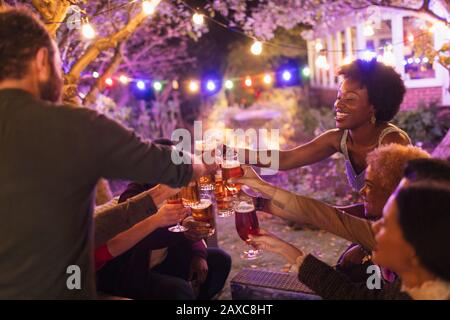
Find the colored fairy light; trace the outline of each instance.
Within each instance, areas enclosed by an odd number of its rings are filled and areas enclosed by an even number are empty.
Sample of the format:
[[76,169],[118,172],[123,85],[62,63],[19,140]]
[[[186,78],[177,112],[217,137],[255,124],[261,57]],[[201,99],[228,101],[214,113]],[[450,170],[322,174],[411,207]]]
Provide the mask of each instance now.
[[292,76],[291,72],[287,70],[285,70],[284,72],[283,70],[282,76],[283,80],[287,82],[291,80]]
[[125,85],[128,84],[129,80],[129,78],[127,76],[123,75],[122,75],[119,77],[119,81],[123,84]]
[[272,82],[272,76],[269,74],[265,74],[263,78],[263,82],[268,85],[270,85]]
[[143,90],[146,88],[145,82],[141,80],[137,81],[136,85],[138,89]]
[[158,92],[162,90],[163,86],[161,82],[160,81],[157,81],[153,82],[153,89]]
[[245,86],[250,87],[251,87],[253,82],[252,83],[252,79],[250,77],[246,77],[245,81],[244,82]]
[[211,92],[215,90],[216,90],[216,85],[214,81],[212,80],[208,80],[206,86],[207,90]]
[[304,67],[302,70],[302,75],[306,77],[309,77],[311,75],[311,71],[309,67]]
[[225,88],[229,90],[233,89],[234,85],[233,81],[231,80],[226,80],[224,86],[225,84]]
[[114,83],[112,78],[110,77],[109,77],[105,79],[105,84],[108,86],[112,86],[113,84]]
[[188,87],[191,92],[194,93],[198,92],[199,90],[199,83],[197,81],[193,80],[192,79],[189,83]]

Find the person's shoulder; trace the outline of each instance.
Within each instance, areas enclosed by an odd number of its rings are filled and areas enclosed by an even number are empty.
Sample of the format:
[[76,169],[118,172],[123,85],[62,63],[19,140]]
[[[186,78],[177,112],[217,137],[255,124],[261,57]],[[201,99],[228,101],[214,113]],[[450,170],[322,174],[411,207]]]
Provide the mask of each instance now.
[[321,136],[324,139],[337,150],[340,150],[340,146],[342,138],[345,132],[345,130],[344,129],[334,128],[335,129],[330,129],[324,132]]
[[410,144],[410,140],[406,132],[404,131],[392,124],[388,123],[382,132],[379,143],[381,144],[379,145],[386,145],[394,143],[397,144],[405,145],[409,145]]

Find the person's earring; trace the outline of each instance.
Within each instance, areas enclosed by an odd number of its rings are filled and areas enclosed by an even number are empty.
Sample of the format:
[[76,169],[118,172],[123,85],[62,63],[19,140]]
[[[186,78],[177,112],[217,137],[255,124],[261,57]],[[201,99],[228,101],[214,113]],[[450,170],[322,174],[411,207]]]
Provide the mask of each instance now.
[[376,119],[374,115],[372,115],[370,119],[370,123],[373,124],[377,123],[376,122]]

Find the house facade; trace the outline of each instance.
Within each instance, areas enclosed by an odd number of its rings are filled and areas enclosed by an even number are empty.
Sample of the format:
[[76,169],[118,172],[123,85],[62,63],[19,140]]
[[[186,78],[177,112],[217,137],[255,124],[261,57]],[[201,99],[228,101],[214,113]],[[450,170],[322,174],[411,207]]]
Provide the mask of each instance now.
[[[440,49],[444,43],[450,41],[450,29],[444,24],[425,14],[389,8],[371,7],[364,10],[355,11],[332,22],[332,25],[322,25],[307,34],[308,64],[310,69],[311,87],[321,105],[328,105],[333,102],[336,96],[339,79],[336,74],[339,66],[350,62],[355,59],[363,59],[370,60],[374,58],[394,67],[404,80],[407,92],[402,105],[402,109],[414,108],[421,104],[429,104],[434,102],[442,106],[450,106],[450,82],[448,70],[436,61],[430,58],[430,52]],[[442,4],[435,2],[435,12],[440,12],[440,16],[446,17],[450,20],[450,14]]]

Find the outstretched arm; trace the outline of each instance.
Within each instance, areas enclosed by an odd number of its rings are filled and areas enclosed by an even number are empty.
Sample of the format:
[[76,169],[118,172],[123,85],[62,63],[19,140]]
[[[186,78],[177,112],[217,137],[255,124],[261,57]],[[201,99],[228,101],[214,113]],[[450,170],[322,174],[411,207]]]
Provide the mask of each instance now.
[[293,193],[275,186],[261,179],[252,168],[248,166],[243,166],[244,177],[231,179],[232,182],[236,182],[244,184],[260,192],[270,199],[270,203],[266,207],[267,210],[278,216],[288,220],[300,223],[307,223],[337,235],[352,242],[358,243],[368,250],[372,250],[375,245],[375,241],[373,233],[371,229],[371,222],[345,213],[332,206],[320,201]]
[[[337,129],[333,129],[324,133],[307,143],[292,149],[280,151],[276,150],[260,150],[260,151],[245,149],[240,149],[239,152],[245,156],[245,163],[252,164],[262,167],[276,167],[274,160],[279,162],[278,168],[281,170],[287,170],[300,167],[318,162],[329,157],[336,152],[339,151],[339,143],[342,133]],[[262,153],[267,153],[267,159],[261,157]],[[257,163],[253,163],[255,159]]]
[[95,240],[95,247],[98,247],[122,232],[129,229],[137,223],[149,217],[149,215],[156,212],[158,206],[162,204],[166,197],[175,194],[178,190],[163,185],[159,185],[135,196],[119,204],[107,204],[95,207],[94,218]]

